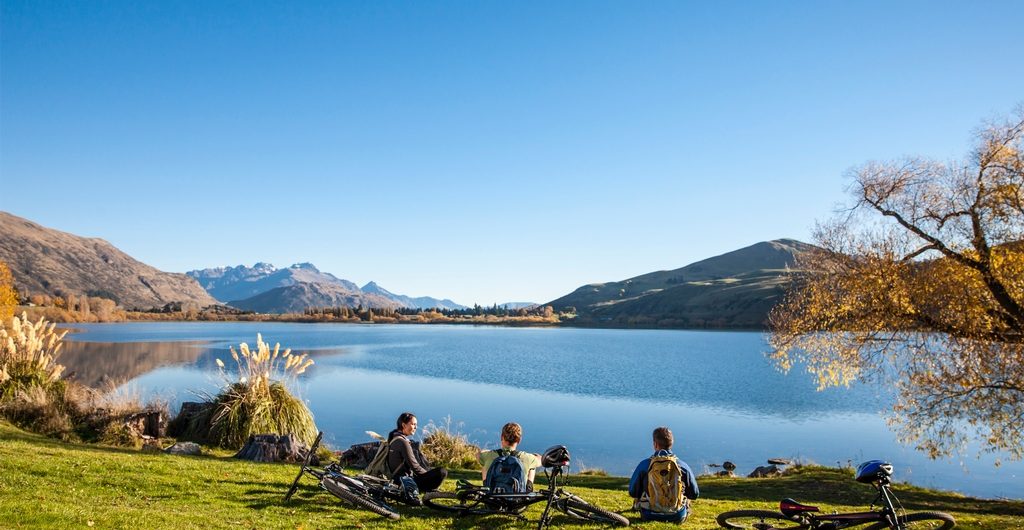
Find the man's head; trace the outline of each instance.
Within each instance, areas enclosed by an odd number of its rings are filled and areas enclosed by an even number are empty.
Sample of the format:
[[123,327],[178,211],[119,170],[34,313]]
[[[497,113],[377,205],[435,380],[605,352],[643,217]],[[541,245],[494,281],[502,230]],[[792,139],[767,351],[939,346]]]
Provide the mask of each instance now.
[[518,444],[522,438],[522,429],[520,425],[513,422],[511,422],[504,425],[501,432],[501,437],[503,444],[510,447]]
[[670,450],[674,442],[673,434],[669,428],[663,426],[656,428],[653,432],[653,443],[656,450]]

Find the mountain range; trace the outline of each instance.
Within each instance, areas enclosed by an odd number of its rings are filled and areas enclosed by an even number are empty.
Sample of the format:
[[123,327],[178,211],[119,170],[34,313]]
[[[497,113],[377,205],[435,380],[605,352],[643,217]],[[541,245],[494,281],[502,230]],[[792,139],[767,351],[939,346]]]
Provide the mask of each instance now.
[[674,270],[652,272],[624,280],[584,285],[569,294],[548,303],[558,310],[574,308],[577,314],[576,324],[598,326],[676,327],[689,328],[764,328],[769,310],[784,296],[796,257],[814,247],[805,243],[790,239],[780,239],[756,244],[741,249],[693,263]]
[[392,293],[371,281],[361,288],[352,282],[321,271],[309,263],[300,263],[281,269],[267,263],[259,262],[251,267],[243,266],[210,268],[190,271],[186,273],[217,299],[229,305],[240,309],[266,313],[301,312],[308,307],[329,307],[402,308],[421,308],[463,309],[466,307],[447,299],[441,300],[430,297],[411,297]]
[[[173,303],[189,303],[204,307],[223,303],[240,309],[266,313],[296,313],[311,307],[418,308],[465,309],[451,300],[394,294],[373,281],[362,286],[321,271],[308,262],[279,269],[268,263],[201,269],[182,274],[163,272],[130,257],[106,241],[53,230],[5,212],[0,212],[0,260],[7,263],[23,296],[32,294],[101,296],[113,300],[125,308],[147,309]],[[798,256],[814,247],[790,238],[759,243],[672,270],[651,272],[623,280],[585,285],[548,303],[557,310],[573,310],[577,314],[574,324],[599,327],[764,328],[769,311],[783,296]],[[509,304],[513,308],[531,304]]]

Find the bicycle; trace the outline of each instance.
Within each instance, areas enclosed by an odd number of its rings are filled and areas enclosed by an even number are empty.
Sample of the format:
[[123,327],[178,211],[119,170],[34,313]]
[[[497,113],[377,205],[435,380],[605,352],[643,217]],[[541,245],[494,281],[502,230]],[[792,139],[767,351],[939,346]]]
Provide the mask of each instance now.
[[[721,513],[716,519],[720,527],[731,529],[775,530],[792,529],[837,530],[868,524],[864,530],[947,530],[955,527],[955,520],[951,515],[941,512],[926,512],[906,513],[890,488],[893,466],[887,462],[872,460],[859,465],[855,479],[859,482],[871,484],[878,490],[878,495],[871,505],[872,511],[849,513],[817,514],[820,510],[817,506],[804,505],[790,498],[780,501],[780,512],[765,510],[738,510]],[[876,504],[881,506],[877,511],[873,509]]]
[[476,515],[509,515],[525,520],[522,514],[530,505],[541,502],[547,502],[538,525],[538,530],[542,530],[552,522],[551,507],[575,518],[588,521],[621,526],[629,526],[629,520],[622,515],[599,508],[576,496],[565,491],[557,485],[558,477],[565,474],[570,460],[569,452],[565,446],[552,446],[542,456],[542,465],[548,478],[548,487],[544,490],[525,493],[495,493],[485,487],[476,485],[464,480],[458,480],[455,492],[429,492],[424,494],[423,499],[424,504],[431,508],[453,513],[457,516]]
[[308,474],[316,478],[320,487],[342,500],[357,507],[366,509],[384,517],[398,520],[400,516],[387,501],[392,500],[405,503],[411,502],[400,486],[384,478],[362,474],[354,477],[344,473],[342,466],[337,463],[331,463],[319,470],[310,466],[311,460],[322,440],[323,432],[319,432],[303,463],[299,472],[284,498],[286,503],[297,490],[299,482],[303,475]]

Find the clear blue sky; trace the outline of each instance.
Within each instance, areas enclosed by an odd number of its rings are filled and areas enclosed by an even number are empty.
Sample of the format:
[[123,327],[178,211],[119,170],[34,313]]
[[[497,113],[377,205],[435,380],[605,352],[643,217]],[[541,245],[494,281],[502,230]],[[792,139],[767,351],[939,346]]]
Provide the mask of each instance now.
[[360,284],[372,280],[397,293],[451,298],[463,304],[550,300],[585,284],[669,269],[764,240],[787,237],[807,240],[816,219],[827,218],[844,196],[844,170],[867,160],[918,154],[945,159],[964,156],[980,120],[1008,112],[1024,99],[1024,2],[974,2],[496,2],[2,1],[0,48],[0,208],[56,229],[107,240],[143,262],[170,271],[265,261],[281,266],[303,261]]

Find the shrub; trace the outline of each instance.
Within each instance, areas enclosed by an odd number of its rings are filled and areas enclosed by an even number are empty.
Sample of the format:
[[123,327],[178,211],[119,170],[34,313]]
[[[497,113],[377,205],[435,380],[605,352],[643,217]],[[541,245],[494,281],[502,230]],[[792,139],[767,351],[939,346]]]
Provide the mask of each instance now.
[[432,419],[424,429],[425,436],[423,440],[422,449],[424,455],[433,465],[456,469],[480,469],[479,454],[480,448],[469,443],[466,435],[460,432],[461,423],[456,424],[453,430],[451,415],[445,418],[443,425],[436,425]]
[[33,325],[24,312],[21,318],[13,317],[10,330],[0,327],[0,401],[11,400],[18,391],[30,391],[34,386],[47,390],[53,389],[59,392],[64,384],[59,378],[65,367],[55,362],[67,330],[55,331],[55,324],[41,318]]
[[26,388],[14,391],[8,399],[0,403],[0,414],[19,427],[48,436],[54,436],[68,441],[77,439],[74,429],[74,424],[71,412],[63,399],[63,393],[45,389],[39,386],[31,386]]
[[310,445],[318,432],[312,414],[304,402],[291,394],[284,383],[303,373],[313,362],[306,354],[294,355],[287,348],[282,354],[279,343],[271,350],[258,333],[256,351],[251,351],[246,343],[242,343],[237,351],[232,347],[230,351],[237,366],[238,379],[234,382],[224,370],[225,366],[221,359],[216,360],[226,384],[224,391],[206,400],[211,404],[190,419],[184,436],[228,448],[237,448],[243,445],[250,435],[267,433],[290,434]]

